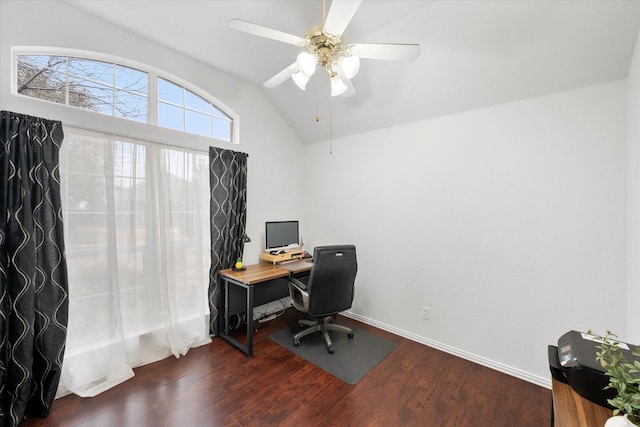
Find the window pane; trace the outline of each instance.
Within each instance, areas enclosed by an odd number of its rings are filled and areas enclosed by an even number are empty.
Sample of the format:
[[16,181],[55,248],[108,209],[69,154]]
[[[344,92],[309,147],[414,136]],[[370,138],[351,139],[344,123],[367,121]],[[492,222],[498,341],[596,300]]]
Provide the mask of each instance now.
[[231,121],[214,117],[213,120],[213,137],[220,140],[231,141],[231,132],[232,126],[231,128],[232,123]]
[[73,188],[73,192],[65,195],[69,203],[68,210],[74,212],[99,211],[105,211],[107,204],[105,196],[104,177],[100,175],[94,175],[79,173],[69,173],[66,178],[66,184],[69,188]]
[[158,96],[159,100],[173,103],[179,105],[184,105],[183,92],[183,88],[173,83],[158,77]]
[[[106,212],[68,211],[65,214],[65,246],[67,251],[78,252],[82,253],[81,248],[87,245],[93,246],[106,244],[108,240],[107,229],[106,231],[107,217]],[[105,191],[104,187],[95,191]]]
[[64,104],[66,103],[66,78],[65,74],[49,70],[42,71],[42,68],[33,68],[29,66],[18,67],[17,93],[36,98]]
[[48,68],[56,70],[63,71],[66,69],[66,57],[55,56],[47,55],[19,55],[17,58],[19,63],[28,63],[30,66],[40,70],[43,68]]
[[147,122],[148,98],[144,96],[136,95],[124,91],[116,90],[115,95],[115,116],[146,123]]
[[78,107],[89,110],[100,112],[111,115],[113,115],[113,89],[109,87],[80,78],[69,76],[69,105]]
[[187,110],[186,113],[186,131],[192,133],[209,137],[211,136],[211,117],[208,115]]
[[137,92],[141,95],[148,95],[148,77],[147,73],[132,68],[116,65],[115,73],[115,86],[118,88],[127,90]]
[[114,199],[115,209],[117,212],[121,212],[129,214],[133,214],[136,210],[136,197],[139,197],[144,194],[144,187],[145,183],[144,180],[139,180],[129,177],[114,177]]
[[211,104],[206,100],[190,91],[185,90],[186,96],[186,107],[192,109],[208,114],[210,114]]
[[158,125],[164,127],[170,128],[182,131],[184,131],[184,109],[171,105],[163,103],[158,103]]
[[88,79],[100,82],[109,85],[114,85],[114,64],[99,61],[77,58],[69,58],[69,73]]
[[217,108],[213,105],[212,106],[213,114],[214,116],[230,120],[231,118],[226,114]]
[[96,174],[103,170],[103,162],[102,162],[105,140],[91,137],[77,135],[72,139],[65,140],[64,145],[67,149],[64,151],[65,157],[64,161],[74,165],[74,172],[89,174],[90,173]]
[[138,178],[145,178],[145,146],[125,142],[115,141],[113,145],[114,167],[114,176],[124,176]]
[[[84,297],[70,296],[70,304],[76,309],[69,316],[69,324],[73,325],[74,333],[68,336],[67,348],[77,348],[86,343],[86,337],[91,335],[92,341],[101,343],[109,342],[113,335],[112,329],[114,321],[112,317],[113,305],[113,296],[106,285],[107,281],[100,282],[95,281],[94,277],[109,277],[109,273],[106,256],[97,257],[92,255],[79,259],[74,257],[72,271],[69,275],[69,282],[90,284],[83,290],[94,295]],[[104,286],[96,286],[97,283]],[[92,263],[95,267],[91,268]]]
[[[133,188],[136,184],[138,180],[131,177],[125,176],[124,177],[120,176],[114,176],[114,187],[116,191],[121,190],[126,190],[128,191]],[[116,197],[117,203],[119,203],[124,207],[121,209],[118,209],[118,204],[116,207],[118,210],[125,210],[129,206],[127,202],[128,199],[124,198],[120,198]]]

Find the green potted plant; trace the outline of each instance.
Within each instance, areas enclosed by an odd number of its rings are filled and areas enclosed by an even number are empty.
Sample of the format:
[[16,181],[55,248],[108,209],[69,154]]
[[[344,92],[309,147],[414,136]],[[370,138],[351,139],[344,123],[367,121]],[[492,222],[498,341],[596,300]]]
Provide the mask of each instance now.
[[[607,427],[615,425],[625,426],[622,417],[615,417],[617,415],[623,415],[630,424],[626,425],[640,426],[640,360],[629,361],[625,356],[631,352],[623,349],[627,346],[619,342],[615,334],[608,330],[605,336],[590,333],[601,343],[596,347],[600,350],[596,353],[596,359],[605,370],[605,374],[610,378],[607,388],[615,389],[617,394],[615,398],[607,400],[609,404],[615,408],[613,412],[614,418],[610,419],[607,423]],[[640,358],[640,347],[636,347],[632,354]]]

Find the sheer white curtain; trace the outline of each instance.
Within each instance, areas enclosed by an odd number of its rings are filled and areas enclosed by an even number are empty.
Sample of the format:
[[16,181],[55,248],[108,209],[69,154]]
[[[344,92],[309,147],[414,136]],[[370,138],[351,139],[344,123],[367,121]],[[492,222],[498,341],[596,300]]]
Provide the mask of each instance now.
[[209,342],[207,291],[210,260],[208,158],[207,154],[143,142],[67,129],[60,160],[70,298],[67,346],[63,366],[61,394],[68,390],[81,396],[93,396],[133,376],[132,368],[173,355],[178,358],[192,348]]

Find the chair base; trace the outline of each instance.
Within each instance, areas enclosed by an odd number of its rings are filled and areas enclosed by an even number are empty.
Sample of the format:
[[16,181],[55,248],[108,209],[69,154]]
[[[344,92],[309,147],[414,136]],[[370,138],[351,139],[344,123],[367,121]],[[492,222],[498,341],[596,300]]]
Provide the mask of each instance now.
[[351,328],[343,325],[334,323],[332,316],[327,316],[323,318],[317,318],[316,321],[303,319],[299,320],[299,324],[301,327],[305,326],[309,326],[309,327],[295,334],[293,338],[293,343],[296,347],[300,345],[300,339],[315,332],[320,332],[323,334],[328,352],[332,355],[335,351],[328,331],[330,330],[344,332],[348,334],[348,338],[353,338],[353,333]]

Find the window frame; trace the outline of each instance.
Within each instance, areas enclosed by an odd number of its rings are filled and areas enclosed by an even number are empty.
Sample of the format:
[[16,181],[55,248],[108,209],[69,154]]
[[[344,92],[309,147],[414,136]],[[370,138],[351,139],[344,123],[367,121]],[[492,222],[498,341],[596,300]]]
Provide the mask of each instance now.
[[[173,74],[150,65],[113,55],[90,51],[66,48],[59,48],[44,46],[12,46],[11,51],[11,95],[69,109],[92,113],[112,118],[151,126],[166,131],[178,132],[182,134],[192,135],[214,141],[236,145],[240,144],[239,131],[239,116],[220,100],[201,88]],[[138,121],[82,108],[67,104],[63,104],[18,93],[17,80],[18,73],[17,58],[23,55],[44,55],[70,57],[110,63],[131,68],[147,73],[148,77],[148,109],[147,122]],[[158,82],[160,78],[167,80],[189,91],[202,98],[224,114],[231,120],[230,135],[230,140],[215,138],[213,131],[211,136],[179,130],[159,125],[158,108],[159,101]]]

